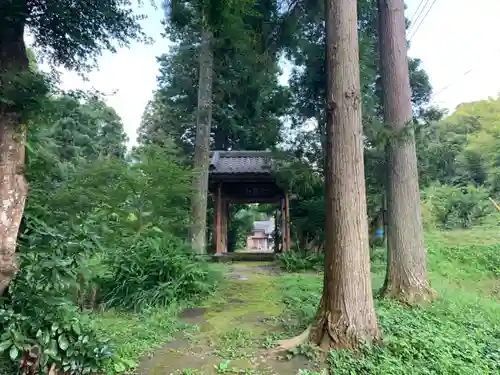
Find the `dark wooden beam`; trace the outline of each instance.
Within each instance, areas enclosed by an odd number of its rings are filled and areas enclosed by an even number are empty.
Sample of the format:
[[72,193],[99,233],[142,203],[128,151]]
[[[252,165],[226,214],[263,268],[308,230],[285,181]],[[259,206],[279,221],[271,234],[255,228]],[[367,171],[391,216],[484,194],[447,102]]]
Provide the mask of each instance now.
[[229,203],[225,196],[223,194],[222,197],[221,209],[222,213],[221,217],[222,233],[222,237],[221,235],[222,242],[221,249],[222,253],[227,253],[228,249],[228,225],[229,207]]
[[215,229],[216,247],[216,254],[222,254],[222,183],[220,183],[218,187],[215,202],[214,209],[216,221]]
[[259,198],[239,197],[235,196],[237,197],[227,197],[228,201],[233,204],[251,204],[255,203],[268,204],[279,204],[280,200],[283,196],[267,197]]
[[229,182],[276,182],[275,176],[265,173],[218,173],[216,174],[209,174],[209,182],[222,182],[220,181]]

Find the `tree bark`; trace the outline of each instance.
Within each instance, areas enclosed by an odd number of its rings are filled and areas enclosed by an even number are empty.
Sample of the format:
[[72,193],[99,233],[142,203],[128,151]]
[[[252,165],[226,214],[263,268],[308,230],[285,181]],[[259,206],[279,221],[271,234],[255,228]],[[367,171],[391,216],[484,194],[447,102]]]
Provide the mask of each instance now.
[[199,77],[196,138],[194,162],[195,175],[194,180],[192,204],[192,213],[191,242],[194,251],[198,254],[206,254],[207,201],[208,185],[209,155],[210,138],[212,115],[212,93],[213,71],[212,32],[205,28],[202,33],[202,40],[200,49],[199,66]]
[[388,221],[387,236],[388,258],[386,278],[381,293],[384,296],[396,299],[406,303],[413,303],[430,299],[434,294],[428,281],[422,222],[420,214],[420,198],[415,140],[413,131],[409,126],[412,120],[412,109],[405,30],[404,7],[404,0],[379,0],[379,26],[382,84],[383,88],[384,120],[391,133],[387,146],[387,199]]
[[323,293],[315,321],[311,329],[310,339],[324,349],[331,348],[354,348],[365,342],[379,341],[380,335],[374,309],[371,285],[368,240],[368,231],[363,152],[363,138],[361,116],[359,58],[357,27],[357,1],[345,0],[326,0],[327,73],[327,119],[325,189],[325,268]]
[[[0,176],[1,180],[0,191],[0,297],[4,293],[18,269],[15,254],[18,233],[27,195],[27,184],[23,174],[26,131],[25,126],[22,122],[22,114],[16,112],[7,105],[0,105]],[[24,20],[13,17],[8,18],[0,11],[0,63],[0,86],[6,86],[12,84],[11,77],[16,74],[27,72],[29,68],[28,58],[24,41]]]

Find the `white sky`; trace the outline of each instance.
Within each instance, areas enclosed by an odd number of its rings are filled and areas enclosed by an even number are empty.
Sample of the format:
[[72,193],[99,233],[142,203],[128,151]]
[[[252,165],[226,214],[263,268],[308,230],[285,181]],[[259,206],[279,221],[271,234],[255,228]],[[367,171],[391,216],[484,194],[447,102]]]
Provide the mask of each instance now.
[[[429,75],[435,92],[434,101],[442,107],[453,110],[460,103],[485,99],[491,96],[497,96],[500,91],[500,40],[498,36],[498,16],[500,12],[500,0],[437,0],[432,9],[411,41],[410,56],[421,58],[423,67]],[[421,0],[408,0],[407,16],[410,19]],[[440,93],[438,92],[449,85],[451,85]]]
[[[412,39],[410,55],[421,59],[425,70],[429,75],[436,94],[433,99],[439,106],[452,110],[460,103],[478,100],[497,95],[500,91],[500,40],[498,36],[498,16],[500,12],[500,0],[436,0],[435,4]],[[168,50],[168,41],[161,38],[163,13],[161,9],[154,9],[147,1],[141,11],[149,16],[143,23],[146,33],[157,41],[151,46],[133,44],[130,49],[121,49],[114,55],[107,53],[99,60],[100,69],[90,74],[88,82],[83,82],[75,73],[65,72],[62,77],[62,85],[64,89],[93,87],[105,93],[118,92],[107,99],[108,104],[114,108],[123,120],[125,129],[131,142],[135,143],[137,129],[140,123],[142,113],[156,86],[156,76],[158,72],[157,56]],[[407,17],[411,19],[420,0],[407,0]],[[445,91],[438,92],[451,84]],[[464,76],[472,67],[474,69]]]

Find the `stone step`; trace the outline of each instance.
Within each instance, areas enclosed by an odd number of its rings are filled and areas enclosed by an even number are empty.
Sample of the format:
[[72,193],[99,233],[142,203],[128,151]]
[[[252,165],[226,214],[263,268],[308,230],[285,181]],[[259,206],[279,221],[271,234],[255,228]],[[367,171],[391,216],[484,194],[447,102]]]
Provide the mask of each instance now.
[[276,254],[271,252],[235,252],[231,253],[224,253],[220,255],[211,255],[212,261],[218,262],[253,261],[265,261],[267,262],[275,260]]

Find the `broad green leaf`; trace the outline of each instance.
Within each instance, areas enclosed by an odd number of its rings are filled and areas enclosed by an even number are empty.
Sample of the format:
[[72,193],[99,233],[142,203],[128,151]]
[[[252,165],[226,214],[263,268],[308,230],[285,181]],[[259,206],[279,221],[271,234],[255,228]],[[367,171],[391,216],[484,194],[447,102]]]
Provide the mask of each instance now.
[[79,324],[76,322],[72,324],[72,328],[74,332],[78,335],[82,334],[81,333],[81,330]]
[[127,370],[126,366],[121,362],[117,362],[114,364],[114,368],[115,372],[120,373],[125,372],[123,371]]
[[12,345],[12,341],[8,340],[6,341],[4,341],[0,343],[0,353],[4,352]]
[[9,356],[12,361],[14,361],[18,358],[19,352],[19,351],[16,346],[12,346],[9,352]]
[[49,348],[46,351],[46,353],[54,358],[57,356],[58,350],[58,345],[56,341],[57,340],[50,340]]
[[61,350],[66,351],[69,345],[68,339],[67,339],[65,335],[60,335],[58,338],[58,343]]
[[122,361],[128,368],[132,368],[136,366],[136,362],[128,358],[124,358],[126,359],[122,359]]

